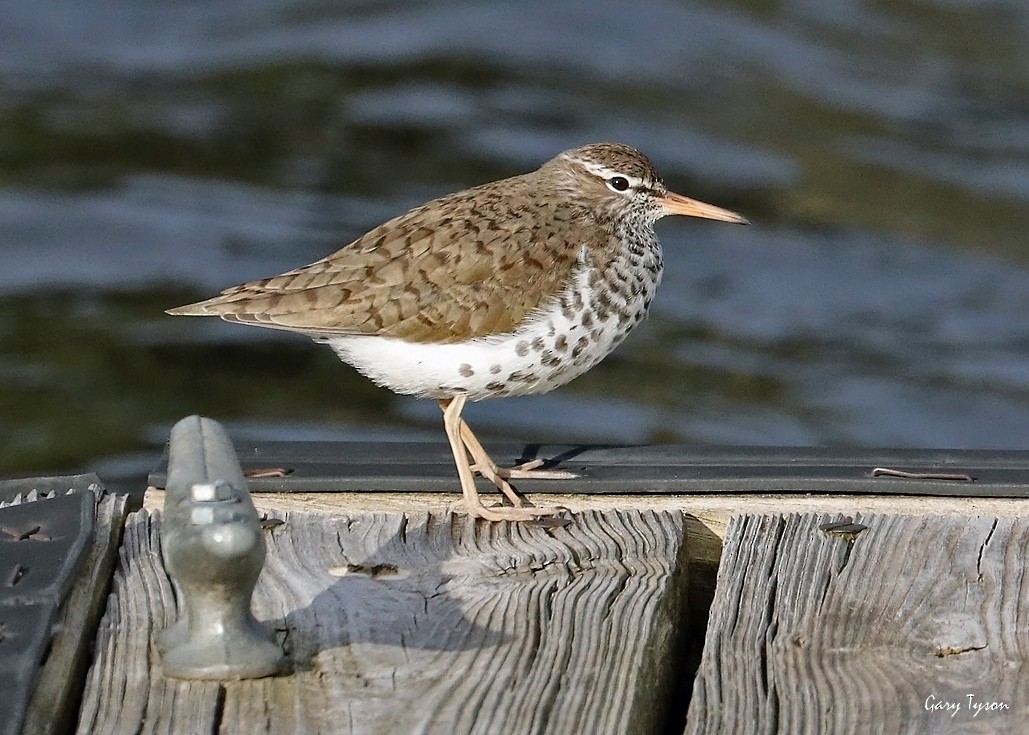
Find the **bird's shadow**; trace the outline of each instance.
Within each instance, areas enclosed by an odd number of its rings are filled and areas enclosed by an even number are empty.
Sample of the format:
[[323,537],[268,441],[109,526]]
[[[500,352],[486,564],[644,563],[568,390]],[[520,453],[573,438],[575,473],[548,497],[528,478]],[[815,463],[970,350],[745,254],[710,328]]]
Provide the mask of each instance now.
[[[327,650],[365,643],[437,651],[477,650],[509,642],[511,635],[479,625],[471,618],[476,608],[486,604],[507,586],[498,578],[495,557],[471,547],[458,548],[457,537],[468,530],[463,525],[474,522],[452,514],[428,515],[410,523],[407,515],[378,513],[339,518],[307,515],[287,519],[287,523],[301,524],[291,530],[291,541],[302,535],[307,543],[331,544],[332,552],[300,556],[302,549],[287,557],[300,561],[299,568],[284,570],[293,576],[273,582],[303,589],[322,587],[307,604],[293,610],[278,621],[266,621],[275,626],[294,670],[308,670],[317,655]],[[312,565],[333,558],[338,549],[338,562],[319,569]],[[366,540],[374,534],[381,540],[370,550]],[[393,525],[386,536],[382,535],[383,526]]]
[[540,468],[545,470],[556,469],[567,469],[566,464],[583,457],[587,458],[590,453],[602,452],[608,450],[632,448],[634,445],[618,444],[585,444],[556,447],[561,450],[555,454],[547,450],[554,448],[549,445],[538,443],[530,443],[524,445],[519,456],[515,461],[516,466],[539,459],[543,461]]

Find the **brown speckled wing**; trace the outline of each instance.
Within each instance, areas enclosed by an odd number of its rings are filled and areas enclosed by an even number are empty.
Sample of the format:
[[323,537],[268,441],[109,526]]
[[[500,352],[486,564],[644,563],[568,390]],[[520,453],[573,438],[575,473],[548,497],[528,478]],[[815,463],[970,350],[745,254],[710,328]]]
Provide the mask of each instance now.
[[[314,336],[357,335],[383,335],[424,343],[453,343],[476,337],[513,331],[532,310],[554,298],[569,280],[581,245],[591,238],[607,240],[607,234],[564,200],[543,201],[532,173],[442,197],[385,223],[327,258],[281,275],[236,286],[211,299],[168,311],[177,315],[217,315],[230,321],[308,333]],[[568,227],[574,221],[575,243],[568,242]]]

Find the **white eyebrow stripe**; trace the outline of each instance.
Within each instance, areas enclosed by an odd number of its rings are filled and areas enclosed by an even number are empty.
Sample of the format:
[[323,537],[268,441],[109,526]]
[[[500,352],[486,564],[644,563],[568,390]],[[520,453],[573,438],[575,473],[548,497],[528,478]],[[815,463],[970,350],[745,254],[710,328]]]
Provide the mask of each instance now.
[[636,188],[644,184],[642,179],[596,163],[575,158],[573,160],[582,166],[588,171],[605,180],[615,176],[620,176],[628,180],[632,188]]

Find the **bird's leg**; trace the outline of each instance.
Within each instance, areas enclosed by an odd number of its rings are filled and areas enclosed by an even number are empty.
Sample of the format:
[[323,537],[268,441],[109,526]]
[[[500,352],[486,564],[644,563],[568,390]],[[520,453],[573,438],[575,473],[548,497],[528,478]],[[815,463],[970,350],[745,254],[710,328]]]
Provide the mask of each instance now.
[[511,502],[516,507],[522,507],[525,503],[523,499],[500,473],[499,468],[478,441],[467,422],[460,419],[460,436],[467,451],[471,456],[474,464],[471,468],[493,483]]
[[453,398],[440,400],[439,404],[443,412],[445,430],[454,458],[467,512],[474,517],[480,515],[480,511],[485,510],[478,495],[466,448],[460,436],[460,415],[465,399],[463,395],[459,395]]
[[469,451],[462,436],[462,422],[460,415],[466,400],[465,395],[458,395],[453,398],[440,400],[439,404],[443,412],[444,426],[452,451],[460,480],[466,510],[471,516],[493,521],[507,520],[512,521],[528,521],[544,516],[556,515],[562,512],[562,508],[510,507],[488,508],[483,505],[475,485],[474,477],[469,459]]
[[[575,473],[557,470],[541,470],[537,468],[544,464],[545,460],[537,458],[510,468],[502,468],[497,465],[482,446],[466,422],[462,420],[461,435],[464,442],[475,463],[473,469],[492,481],[507,497],[512,497],[497,480],[520,479],[574,479],[580,476]],[[511,488],[505,481],[504,486]]]

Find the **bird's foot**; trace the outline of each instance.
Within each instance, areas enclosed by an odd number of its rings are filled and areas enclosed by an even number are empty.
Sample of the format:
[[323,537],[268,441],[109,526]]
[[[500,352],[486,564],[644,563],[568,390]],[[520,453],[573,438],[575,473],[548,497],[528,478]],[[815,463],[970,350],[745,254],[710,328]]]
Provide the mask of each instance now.
[[[555,480],[575,479],[581,476],[576,473],[560,470],[540,469],[547,461],[543,459],[537,458],[509,468],[496,467],[492,468],[498,476],[504,479],[532,479]],[[473,468],[478,472],[478,464]]]
[[528,507],[525,500],[510,483],[510,479],[539,479],[550,480],[573,479],[579,476],[574,473],[561,471],[537,469],[545,463],[543,459],[535,459],[510,468],[499,468],[478,442],[466,424],[462,422],[462,435],[465,445],[473,460],[471,470],[493,483],[515,508]]
[[[511,468],[499,468],[491,462],[485,463],[480,462],[471,465],[471,470],[494,484],[505,496],[514,507],[524,507],[526,501],[507,480],[513,479],[543,479],[548,480],[573,479],[579,476],[573,473],[550,470],[538,470],[521,465]],[[533,460],[529,465],[538,466],[544,462],[540,460]]]
[[460,505],[464,506],[465,511],[471,518],[479,518],[489,521],[536,522],[540,525],[551,526],[564,526],[571,523],[571,519],[559,517],[564,513],[568,513],[568,509],[560,506],[550,507],[539,507],[523,505],[517,507],[509,506],[498,506],[488,507],[481,504],[471,504],[462,501]]
[[[567,510],[559,507],[534,507],[521,497],[501,474],[497,466],[482,447],[466,423],[461,419],[460,414],[467,399],[463,393],[452,398],[439,400],[439,404],[443,412],[444,425],[460,479],[464,508],[471,517],[492,521],[504,521],[527,522],[549,527],[566,525],[572,521],[556,517]],[[476,487],[474,475],[475,471],[492,482],[511,504],[506,506],[488,507],[483,505]]]

